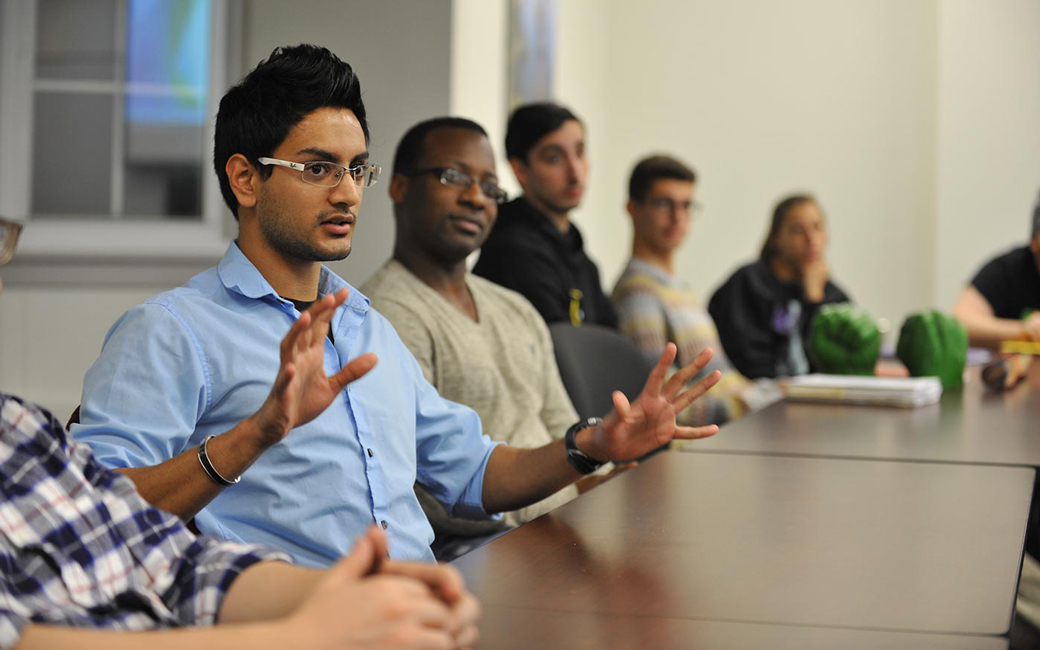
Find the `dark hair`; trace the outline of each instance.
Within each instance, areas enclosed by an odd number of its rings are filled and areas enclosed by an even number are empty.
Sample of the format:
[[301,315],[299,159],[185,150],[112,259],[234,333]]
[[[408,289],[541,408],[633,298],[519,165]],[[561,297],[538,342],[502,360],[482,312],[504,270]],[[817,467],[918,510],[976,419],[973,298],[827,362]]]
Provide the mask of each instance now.
[[771,261],[777,252],[774,240],[781,228],[784,220],[790,210],[804,203],[819,204],[811,194],[796,194],[787,197],[780,201],[774,209],[769,231],[760,253],[760,259],[767,262]]
[[572,120],[582,124],[581,120],[568,109],[555,103],[546,102],[523,105],[514,110],[508,121],[505,145],[507,158],[517,158],[526,162],[530,151],[540,139],[558,129],[565,123]]
[[361,125],[367,144],[369,133],[359,80],[350,66],[326,48],[304,44],[277,48],[244,78],[226,92],[220,102],[214,137],[214,165],[224,200],[237,220],[239,205],[231,189],[225,168],[228,160],[233,154],[242,154],[256,167],[261,178],[268,178],[272,170],[259,164],[258,158],[270,154],[285,140],[291,130],[313,111],[326,107],[352,110]]
[[393,174],[414,172],[416,162],[423,156],[426,136],[433,131],[443,128],[456,128],[471,131],[487,137],[488,135],[484,128],[472,120],[456,117],[439,117],[421,122],[413,126],[404,134],[397,147],[393,161]]
[[663,179],[668,179],[696,183],[696,175],[695,171],[675,158],[665,155],[655,155],[643,159],[637,163],[631,174],[629,184],[629,199],[637,201],[644,201],[654,182]]

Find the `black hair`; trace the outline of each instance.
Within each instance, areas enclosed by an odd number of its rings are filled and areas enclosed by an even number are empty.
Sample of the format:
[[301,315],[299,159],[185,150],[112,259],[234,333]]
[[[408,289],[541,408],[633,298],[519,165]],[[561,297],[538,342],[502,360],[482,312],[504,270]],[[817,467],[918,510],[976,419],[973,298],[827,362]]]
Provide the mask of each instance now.
[[645,199],[655,181],[663,179],[668,179],[696,183],[696,172],[677,159],[666,155],[655,155],[643,159],[637,163],[631,174],[629,184],[629,199],[636,201],[641,201]]
[[326,48],[304,44],[276,48],[266,60],[262,61],[244,78],[228,90],[220,102],[215,129],[213,162],[224,200],[237,220],[239,205],[231,189],[225,168],[228,160],[234,154],[242,154],[256,167],[261,178],[268,178],[272,170],[259,164],[258,158],[272,153],[285,139],[291,130],[313,111],[326,107],[352,110],[361,125],[367,143],[370,139],[359,79],[350,66]]
[[530,151],[544,136],[557,130],[565,123],[572,120],[582,124],[581,120],[567,108],[551,102],[525,104],[517,108],[509,118],[505,142],[506,156],[511,159],[515,158],[527,162]]
[[771,261],[777,253],[774,241],[782,226],[785,218],[790,210],[804,203],[813,203],[819,205],[815,198],[809,194],[795,194],[782,199],[774,208],[769,231],[760,253],[760,259],[767,262]]
[[423,156],[426,136],[433,131],[443,128],[456,128],[471,131],[488,138],[488,135],[484,128],[472,120],[458,117],[438,117],[421,122],[413,126],[404,134],[397,147],[393,161],[393,174],[407,174],[414,171],[416,163]]

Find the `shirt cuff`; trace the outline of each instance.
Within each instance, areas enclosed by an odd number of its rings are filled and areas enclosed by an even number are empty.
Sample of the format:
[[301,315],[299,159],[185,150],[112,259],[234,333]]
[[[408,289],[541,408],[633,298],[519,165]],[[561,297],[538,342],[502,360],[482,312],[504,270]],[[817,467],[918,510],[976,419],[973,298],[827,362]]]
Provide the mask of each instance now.
[[484,457],[473,477],[465,487],[460,498],[452,508],[450,515],[472,519],[501,519],[501,513],[491,515],[486,512],[483,502],[483,484],[488,462],[496,447],[505,443],[498,441],[491,441]]

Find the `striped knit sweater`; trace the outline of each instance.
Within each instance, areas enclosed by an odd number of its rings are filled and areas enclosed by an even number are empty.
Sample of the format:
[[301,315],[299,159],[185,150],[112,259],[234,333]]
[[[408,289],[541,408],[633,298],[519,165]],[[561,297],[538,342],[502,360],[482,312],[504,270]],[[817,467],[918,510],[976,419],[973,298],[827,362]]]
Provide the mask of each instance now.
[[633,258],[629,262],[613,290],[612,300],[619,316],[621,330],[632,339],[648,359],[657,360],[669,340],[677,345],[676,368],[689,364],[707,346],[715,351],[712,360],[693,381],[697,381],[715,370],[722,371],[722,379],[709,393],[697,400],[680,415],[680,423],[688,425],[722,424],[739,417],[750,408],[761,408],[775,399],[776,387],[772,382],[761,383],[750,381],[737,372],[725,356],[714,322],[685,283],[649,262]]

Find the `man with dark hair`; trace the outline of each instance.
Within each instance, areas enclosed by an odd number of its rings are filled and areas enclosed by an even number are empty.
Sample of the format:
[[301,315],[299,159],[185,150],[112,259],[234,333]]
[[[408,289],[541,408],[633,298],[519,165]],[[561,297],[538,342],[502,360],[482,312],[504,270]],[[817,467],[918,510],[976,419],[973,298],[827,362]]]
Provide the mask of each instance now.
[[715,350],[712,361],[702,372],[722,371],[723,378],[710,394],[697,401],[678,417],[681,422],[700,425],[711,423],[722,424],[738,417],[750,409],[758,409],[774,401],[779,395],[776,385],[768,381],[750,382],[735,371],[721,349],[721,343],[713,321],[687,284],[677,277],[675,265],[678,251],[687,235],[695,209],[699,207],[694,198],[696,175],[692,169],[672,156],[656,155],[641,160],[631,172],[627,210],[633,222],[632,256],[615,287],[612,297],[619,316],[621,330],[632,339],[648,358],[655,360],[670,341],[678,348],[676,363],[680,366],[707,348]]
[[[213,163],[223,198],[235,218],[239,218],[239,204],[230,182],[226,162],[236,154],[244,157],[256,169],[259,180],[267,180],[274,172],[275,163],[261,162],[260,158],[269,154],[308,113],[319,108],[340,108],[350,110],[358,123],[367,145],[370,134],[359,81],[351,67],[326,48],[303,44],[290,48],[277,48],[266,62],[254,69],[246,79],[229,89],[220,102],[215,131]],[[292,86],[285,86],[284,81],[292,79]],[[366,173],[372,174],[372,167],[365,167]],[[307,152],[316,156],[327,152]]]
[[1019,247],[989,261],[963,290],[954,307],[954,314],[966,328],[972,345],[995,348],[1004,340],[1040,341],[1040,197],[1031,216],[1031,238],[1028,246]]
[[[259,547],[194,536],[181,520],[146,503],[128,478],[101,466],[86,446],[72,442],[50,412],[10,395],[0,393],[0,469],[3,499],[0,538],[0,648],[109,648],[172,648],[219,649],[247,645],[252,648],[319,647],[365,648],[372,647],[467,647],[475,642],[479,606],[465,590],[459,575],[447,567],[401,564],[386,560],[386,537],[373,525],[360,537],[352,553],[328,573],[290,566],[286,555]],[[12,259],[21,225],[0,218],[0,266]]]
[[[474,411],[439,397],[391,326],[365,298],[320,263],[348,256],[364,188],[374,182],[380,168],[369,163],[361,97],[352,69],[325,49],[302,46],[280,49],[229,92],[231,110],[218,116],[218,142],[229,141],[224,170],[239,213],[239,234],[218,266],[128,311],[110,330],[99,359],[86,375],[78,438],[89,443],[105,464],[123,469],[150,502],[195,522],[200,530],[233,540],[259,541],[288,551],[302,564],[324,566],[339,556],[373,522],[386,531],[392,558],[432,559],[433,533],[412,488],[416,481],[453,514],[480,518],[533,503],[576,481],[595,462],[641,455],[674,437],[700,437],[716,430],[676,427],[673,416],[712,384],[714,378],[688,391],[682,379],[663,384],[664,366],[632,405],[619,396],[617,412],[598,424],[576,428],[569,442],[526,451],[492,443],[483,433]],[[227,135],[287,119],[284,138],[247,157]],[[263,98],[271,93],[280,98],[270,116]]]
[[510,164],[525,194],[503,206],[496,225],[484,246],[474,270],[476,274],[522,294],[532,303],[547,322],[594,323],[610,327],[617,327],[617,317],[601,286],[597,266],[584,252],[582,236],[568,215],[581,203],[587,172],[584,125],[570,110],[552,102],[522,105],[511,116],[507,126],[506,149]]
[[695,171],[677,159],[666,155],[655,155],[643,159],[634,167],[629,179],[629,213],[632,206],[638,204],[645,204],[657,181],[678,181],[677,187],[689,189],[689,197],[684,196],[684,205],[672,207],[684,207],[687,215],[691,214],[691,210],[696,207],[692,197],[694,185],[697,179]]
[[[446,117],[415,124],[403,137],[397,149],[390,189],[397,229],[393,256],[361,289],[390,322],[417,359],[425,377],[444,398],[473,407],[490,437],[520,447],[538,447],[562,438],[578,418],[560,378],[546,323],[522,295],[467,272],[465,259],[487,239],[506,194],[499,188],[493,152],[484,129],[470,120]],[[440,505],[419,487],[418,494],[441,546],[455,536],[485,535],[521,524],[564,503],[579,492],[570,485],[549,498],[517,511],[505,513],[501,521],[476,521],[448,516]],[[587,488],[589,478],[578,483]]]

